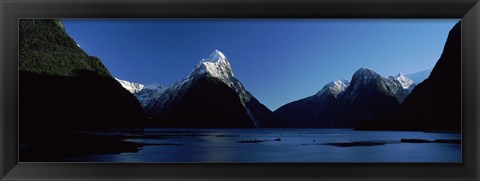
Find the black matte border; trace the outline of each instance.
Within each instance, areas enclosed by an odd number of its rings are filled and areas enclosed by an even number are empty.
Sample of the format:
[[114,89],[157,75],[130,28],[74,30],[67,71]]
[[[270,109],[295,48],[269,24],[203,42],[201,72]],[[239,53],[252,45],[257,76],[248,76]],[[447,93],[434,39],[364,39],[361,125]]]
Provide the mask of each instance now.
[[[479,138],[479,89],[480,5],[477,0],[296,0],[162,0],[158,1],[150,0],[137,1],[131,0],[120,1],[68,0],[64,1],[54,0],[27,1],[23,0],[0,0],[0,25],[1,29],[0,42],[0,166],[0,180],[156,180],[160,179],[169,180],[473,180],[479,180],[479,153],[480,149]],[[462,118],[463,164],[406,164],[384,163],[377,164],[357,163],[202,163],[22,163],[18,164],[17,133],[18,63],[17,59],[18,39],[18,18],[462,18]]]

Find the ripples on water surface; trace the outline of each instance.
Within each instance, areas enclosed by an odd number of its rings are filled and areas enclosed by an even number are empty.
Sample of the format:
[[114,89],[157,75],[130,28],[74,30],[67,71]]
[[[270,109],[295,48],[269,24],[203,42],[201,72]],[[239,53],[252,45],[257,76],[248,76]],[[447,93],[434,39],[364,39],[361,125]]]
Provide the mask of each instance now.
[[[129,135],[127,141],[145,144],[142,149],[135,153],[130,153],[95,155],[88,156],[85,161],[102,162],[461,162],[461,144],[457,143],[461,138],[460,134],[454,133],[433,133],[398,131],[354,131],[350,129],[146,129],[142,136],[128,133],[120,133],[124,135]],[[401,142],[401,139],[413,139],[428,140],[428,143]],[[454,140],[454,143],[439,143],[434,140]],[[120,134],[118,133],[95,133],[100,135],[105,134]]]

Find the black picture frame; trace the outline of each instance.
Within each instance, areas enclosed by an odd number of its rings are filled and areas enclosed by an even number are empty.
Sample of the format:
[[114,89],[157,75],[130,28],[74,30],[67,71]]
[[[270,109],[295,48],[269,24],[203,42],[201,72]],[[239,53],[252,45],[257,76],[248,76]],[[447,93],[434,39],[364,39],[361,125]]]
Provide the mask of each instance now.
[[[479,129],[479,111],[480,29],[480,4],[478,0],[296,0],[161,0],[157,1],[149,0],[138,1],[132,0],[118,1],[96,0],[42,0],[38,1],[24,0],[0,0],[0,25],[1,29],[0,48],[0,180],[7,180],[472,180],[479,180],[480,150]],[[18,55],[18,18],[238,18],[246,18],[462,18],[462,149],[463,163],[424,163],[420,164],[404,163],[250,163],[18,163]]]

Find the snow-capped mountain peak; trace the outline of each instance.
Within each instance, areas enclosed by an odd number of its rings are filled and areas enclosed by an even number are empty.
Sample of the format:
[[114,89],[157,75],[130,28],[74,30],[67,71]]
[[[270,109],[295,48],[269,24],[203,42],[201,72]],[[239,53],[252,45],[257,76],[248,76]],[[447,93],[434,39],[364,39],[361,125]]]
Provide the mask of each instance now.
[[241,83],[236,79],[234,75],[230,64],[228,60],[224,54],[218,50],[216,50],[207,58],[202,60],[197,64],[188,77],[181,81],[178,85],[182,85],[185,83],[198,77],[209,76],[216,78],[220,80],[238,93],[243,100],[249,100],[251,96],[245,93],[245,89]]
[[333,81],[332,84],[329,85],[329,89],[332,90],[332,94],[333,92],[334,96],[336,96],[341,92],[343,92],[348,86],[350,82],[347,80],[336,80],[338,81]]
[[143,106],[147,105],[150,101],[155,99],[159,97],[165,89],[166,88],[162,85],[157,83],[146,85],[141,84],[115,78],[122,86],[123,87],[134,95],[140,103]]
[[339,93],[343,92],[349,86],[350,82],[347,80],[342,79],[344,80],[339,80],[330,82],[325,85],[316,95],[321,95],[325,92],[328,91],[336,97]]
[[142,106],[143,107],[150,103],[150,101],[157,99],[163,92],[166,88],[163,85],[156,83],[148,85],[147,85],[143,87],[143,89],[138,92],[134,94],[135,96]]
[[252,96],[246,92],[242,84],[235,78],[231,67],[226,57],[223,53],[216,49],[209,57],[201,60],[187,77],[180,81],[178,81],[173,85],[163,90],[159,97],[164,97],[164,99],[159,101],[158,105],[166,106],[170,100],[177,96],[178,93],[183,92],[182,90],[187,89],[196,79],[208,76],[219,79],[228,86],[236,91],[239,95],[243,103],[247,102]]
[[215,62],[226,61],[227,59],[223,53],[218,50],[215,50],[215,51],[211,53],[211,54],[208,58],[202,59],[202,62]]
[[127,90],[133,94],[133,93],[137,93],[143,89],[144,87],[144,85],[142,84],[131,82],[124,80],[120,80],[122,79],[115,78],[115,80],[117,80],[122,86],[123,87]]
[[342,89],[346,88],[349,84],[349,81],[344,79],[343,80],[339,80],[331,82],[334,84],[329,87],[331,87],[337,89]]
[[211,76],[214,77],[218,78],[224,81],[228,80],[234,76],[231,66],[224,54],[218,50],[215,50],[208,58],[202,59],[192,72],[190,76],[191,77],[202,75],[206,73]]
[[414,83],[415,82],[402,73],[399,73],[398,75],[393,78],[397,80],[398,80],[398,81],[404,89],[409,89]]
[[257,114],[247,106],[253,96],[246,90],[239,80],[235,78],[230,63],[224,54],[218,50],[215,50],[209,57],[201,60],[194,68],[188,76],[169,87],[163,89],[160,93],[155,96],[157,98],[147,101],[141,101],[142,105],[148,114],[156,115],[176,101],[180,100],[185,93],[189,91],[189,89],[192,85],[196,85],[197,81],[206,78],[214,78],[219,80],[237,93],[240,99],[241,103],[244,107],[246,112],[251,118],[255,126],[258,127],[258,123],[254,114]]
[[232,69],[230,64],[228,60],[224,54],[218,50],[215,50],[208,58],[204,59],[197,65],[195,69],[200,69],[193,72],[204,72],[208,74],[213,77],[220,79],[220,80],[238,93],[243,103],[247,102],[251,96],[246,93],[245,89],[241,83],[235,77]]

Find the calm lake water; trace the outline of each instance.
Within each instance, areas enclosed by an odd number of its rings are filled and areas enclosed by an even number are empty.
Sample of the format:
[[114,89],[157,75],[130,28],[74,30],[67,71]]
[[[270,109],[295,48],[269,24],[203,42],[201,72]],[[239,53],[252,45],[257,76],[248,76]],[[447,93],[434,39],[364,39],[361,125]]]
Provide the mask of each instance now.
[[[453,140],[461,140],[461,134],[453,133],[433,133],[398,131],[356,131],[349,129],[146,129],[144,135],[127,139],[127,141],[145,144],[143,148],[137,152],[133,153],[94,155],[87,156],[83,161],[106,162],[457,162],[461,162],[461,143],[439,143],[433,141],[438,139]],[[400,139],[419,139],[432,141],[427,143],[419,143],[401,142]],[[120,134],[118,133],[95,133],[99,134]]]

